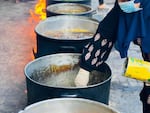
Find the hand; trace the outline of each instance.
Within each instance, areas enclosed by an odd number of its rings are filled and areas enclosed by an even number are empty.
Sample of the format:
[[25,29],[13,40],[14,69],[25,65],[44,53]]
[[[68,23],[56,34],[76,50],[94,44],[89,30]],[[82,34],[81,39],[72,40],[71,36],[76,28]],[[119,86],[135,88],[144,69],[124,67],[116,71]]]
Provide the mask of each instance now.
[[75,79],[75,85],[78,86],[87,86],[87,85],[89,81],[89,76],[90,72],[85,70],[81,68],[80,68],[78,73]]
[[134,3],[135,8],[139,8],[140,7],[140,3]]

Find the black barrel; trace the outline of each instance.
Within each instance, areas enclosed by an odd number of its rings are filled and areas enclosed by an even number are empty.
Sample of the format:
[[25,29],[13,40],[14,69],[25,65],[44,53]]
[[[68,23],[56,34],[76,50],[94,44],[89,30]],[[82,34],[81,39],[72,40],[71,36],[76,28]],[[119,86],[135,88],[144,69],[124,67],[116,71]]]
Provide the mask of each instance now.
[[[65,58],[67,62],[66,64],[70,64],[70,62],[75,61],[74,65],[77,67],[76,63],[78,63],[80,55],[81,54],[73,53],[60,53],[58,54],[54,54],[41,57],[34,60],[30,62],[26,65],[24,70],[26,78],[28,102],[28,104],[31,104],[42,100],[56,98],[68,97],[77,98],[84,98],[93,100],[104,103],[104,104],[108,104],[109,102],[110,85],[111,81],[111,71],[108,65],[105,63],[102,64],[101,67],[96,75],[103,78],[103,80],[99,82],[83,87],[67,86],[66,84],[65,86],[61,85],[60,86],[54,85],[47,85],[44,83],[36,80],[32,78],[39,78],[45,76],[43,73],[43,75],[38,74],[38,70],[39,71],[44,72],[41,70],[48,66],[56,63],[57,64],[64,60],[63,58]],[[69,75],[65,80],[71,76],[72,76],[73,73],[70,73]],[[37,73],[35,76],[36,77],[33,77],[33,73]],[[56,79],[57,83],[61,83]],[[56,75],[54,76],[59,77],[59,75]]]
[[[62,52],[69,53],[67,52],[76,53],[81,53],[84,46],[88,43],[95,33],[97,29],[98,25],[98,21],[95,20],[88,17],[80,16],[64,15],[61,15],[57,16],[52,16],[40,22],[35,28],[37,43],[37,53],[35,53],[35,57],[37,58],[46,55],[53,54]],[[69,34],[68,32],[69,30]],[[73,36],[72,34],[73,32]]]

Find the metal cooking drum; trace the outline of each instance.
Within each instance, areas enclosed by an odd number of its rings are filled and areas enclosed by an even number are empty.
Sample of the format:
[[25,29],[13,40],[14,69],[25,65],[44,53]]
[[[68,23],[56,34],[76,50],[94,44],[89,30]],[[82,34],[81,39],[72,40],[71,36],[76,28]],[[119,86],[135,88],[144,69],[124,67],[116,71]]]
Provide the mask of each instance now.
[[98,21],[88,17],[79,16],[67,15],[58,15],[60,16],[55,16],[49,17],[46,19],[40,22],[35,28],[37,43],[37,49],[36,58],[42,56],[56,53],[65,52],[77,53],[81,53],[84,46],[88,43],[95,33],[97,29],[98,25]]
[[[26,65],[24,70],[26,78],[27,90],[28,104],[31,104],[42,100],[54,98],[70,97],[75,98],[84,98],[97,101],[108,105],[109,99],[110,84],[111,78],[111,71],[108,65],[104,63],[105,64],[102,64],[99,70],[92,71],[90,74],[90,79],[88,85],[89,86],[81,87],[76,87],[74,83],[74,80],[78,72],[79,68],[78,61],[79,63],[80,54],[74,53],[61,53],[57,54],[54,54],[41,57],[34,60],[30,62]],[[53,66],[54,67],[56,68],[54,70]]]
[[48,6],[47,7],[46,9],[47,17],[53,16],[66,14],[69,15],[84,16],[92,17],[93,13],[94,15],[94,10],[92,10],[92,8],[88,5],[83,4],[71,3],[58,3],[56,4],[52,4]]

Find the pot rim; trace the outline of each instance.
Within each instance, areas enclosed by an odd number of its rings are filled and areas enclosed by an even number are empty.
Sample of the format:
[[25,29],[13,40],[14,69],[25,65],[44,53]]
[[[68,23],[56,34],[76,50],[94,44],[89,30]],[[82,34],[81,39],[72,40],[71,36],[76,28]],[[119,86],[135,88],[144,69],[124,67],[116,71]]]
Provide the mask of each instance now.
[[87,99],[83,98],[54,98],[52,99],[48,99],[37,102],[27,106],[26,108],[25,106],[24,110],[22,110],[18,113],[24,113],[25,111],[33,108],[44,103],[49,103],[47,102],[53,103],[55,101],[69,101],[67,100],[71,101],[69,100],[73,101],[76,101],[88,103],[96,105],[109,109],[109,110],[114,112],[115,113],[120,113],[118,110],[112,107],[100,102],[98,102],[94,100]]
[[44,20],[41,20],[36,26],[34,30],[36,34],[37,34],[45,38],[50,39],[62,41],[61,40],[67,41],[65,40],[69,41],[73,41],[72,40],[78,41],[79,39],[79,41],[87,39],[91,39],[94,35],[91,37],[87,38],[83,38],[77,39],[79,38],[73,39],[69,39],[61,38],[63,39],[50,37],[44,35],[40,33],[39,32],[38,28],[39,28],[41,24],[43,24],[47,22],[50,22],[63,19],[77,19],[85,21],[92,21],[92,23],[97,24],[97,28],[99,23],[98,20],[88,17],[83,16],[69,15],[56,15],[58,16],[53,16],[49,17]]
[[[45,84],[43,84],[32,79],[31,78],[27,73],[26,71],[29,66],[33,63],[46,58],[50,56],[63,55],[63,54],[68,55],[74,55],[72,54],[78,55],[82,55],[78,53],[56,53],[58,54],[53,54],[40,57],[31,61],[25,65],[24,72],[25,76],[34,83],[42,86],[55,88],[64,89],[85,89],[94,87],[99,86],[105,83],[106,83],[111,80],[112,76],[112,73],[110,68],[109,67],[110,74],[110,75],[107,79],[102,82],[95,84],[86,86],[74,87],[69,87],[61,86],[63,87],[59,86],[50,86],[49,84],[49,86]],[[105,63],[108,67],[110,66],[109,65]]]
[[[51,12],[57,14],[61,14],[74,15],[78,15],[87,14],[91,13],[92,15],[92,12],[96,11],[92,9],[89,5],[76,3],[58,3],[56,4],[52,4],[47,6],[46,10],[49,12]],[[69,14],[71,13],[59,13],[56,11],[52,11],[52,9],[56,7],[69,6],[69,5],[73,5],[82,7],[88,10],[84,12]]]

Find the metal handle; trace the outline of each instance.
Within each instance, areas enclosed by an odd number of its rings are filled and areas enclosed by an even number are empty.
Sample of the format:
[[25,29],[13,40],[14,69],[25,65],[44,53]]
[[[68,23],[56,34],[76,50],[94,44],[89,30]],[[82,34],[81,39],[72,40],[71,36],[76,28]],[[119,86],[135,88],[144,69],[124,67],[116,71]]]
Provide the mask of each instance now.
[[59,47],[58,52],[77,52],[77,48],[72,46],[60,46],[60,49]]
[[61,94],[60,97],[65,98],[63,97],[72,98],[80,97],[80,95],[79,94],[75,94],[63,93],[65,94]]

